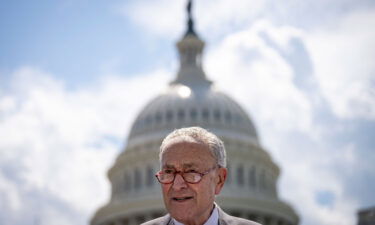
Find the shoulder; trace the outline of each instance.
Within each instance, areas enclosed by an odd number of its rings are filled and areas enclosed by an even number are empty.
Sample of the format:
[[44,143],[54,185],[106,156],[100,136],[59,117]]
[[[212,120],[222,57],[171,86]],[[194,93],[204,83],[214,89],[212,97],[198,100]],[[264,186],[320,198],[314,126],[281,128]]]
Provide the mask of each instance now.
[[220,225],[262,225],[256,222],[241,218],[237,217],[231,216],[223,211],[223,210],[218,207],[219,213],[219,219]]
[[166,216],[165,214],[165,216],[154,219],[141,224],[142,225],[168,225],[171,219],[168,213]]
[[[229,216],[224,219],[223,219],[219,221],[223,222],[223,225],[262,225],[256,222],[241,218],[228,215]],[[221,222],[220,224],[222,224]]]

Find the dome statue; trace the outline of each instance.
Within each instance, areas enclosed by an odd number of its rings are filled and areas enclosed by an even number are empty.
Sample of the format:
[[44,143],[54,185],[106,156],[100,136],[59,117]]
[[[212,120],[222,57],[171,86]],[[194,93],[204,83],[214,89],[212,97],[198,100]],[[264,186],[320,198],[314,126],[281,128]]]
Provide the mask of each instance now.
[[128,137],[126,148],[117,158],[108,175],[111,185],[111,197],[108,203],[96,211],[91,221],[91,225],[138,225],[145,221],[161,216],[166,213],[159,184],[154,175],[159,169],[159,162],[158,157],[160,144],[166,135],[177,128],[195,126],[200,126],[216,134],[225,144],[228,162],[228,179],[220,195],[216,200],[223,210],[234,216],[238,216],[259,222],[265,225],[298,225],[299,218],[292,208],[278,197],[276,184],[280,172],[278,167],[267,152],[261,146],[253,123],[242,107],[231,98],[218,90],[205,74],[202,68],[202,55],[204,43],[198,36],[194,30],[190,12],[191,8],[191,2],[188,8],[189,17],[187,32],[177,44],[180,60],[180,67],[176,77],[165,90],[147,104],[139,114],[133,124]]

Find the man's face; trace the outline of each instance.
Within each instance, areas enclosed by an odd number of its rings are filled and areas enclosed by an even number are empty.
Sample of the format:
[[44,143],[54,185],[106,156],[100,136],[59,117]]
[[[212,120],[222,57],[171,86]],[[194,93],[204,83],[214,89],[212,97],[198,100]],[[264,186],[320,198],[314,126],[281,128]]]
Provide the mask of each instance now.
[[[203,224],[208,218],[213,208],[213,203],[215,198],[215,194],[219,194],[226,178],[226,168],[219,168],[210,171],[208,174],[204,175],[199,183],[193,184],[185,182],[181,175],[177,174],[173,183],[169,184],[162,184],[162,188],[164,200],[167,210],[174,219],[185,224]],[[216,163],[214,157],[207,146],[194,142],[184,141],[180,141],[173,141],[165,147],[161,161],[162,169],[171,169],[175,171],[190,172],[195,171],[201,173],[203,173],[215,167]]]

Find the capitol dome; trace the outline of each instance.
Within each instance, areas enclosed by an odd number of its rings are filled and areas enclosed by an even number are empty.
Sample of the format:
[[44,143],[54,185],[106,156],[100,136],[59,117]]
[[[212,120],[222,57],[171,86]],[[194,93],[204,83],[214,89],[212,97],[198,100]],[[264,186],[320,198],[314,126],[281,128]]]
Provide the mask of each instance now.
[[202,126],[218,134],[240,138],[250,141],[256,145],[258,141],[256,132],[252,122],[244,110],[233,100],[222,92],[216,90],[214,86],[210,86],[197,88],[193,86],[187,86],[176,82],[168,87],[165,91],[150,102],[141,112],[133,124],[127,144],[131,145],[138,140],[143,142],[145,136],[154,136],[158,134],[162,135],[158,138],[163,138],[167,133],[176,128],[191,126]]
[[208,80],[202,68],[201,61],[204,43],[194,31],[190,15],[186,34],[177,44],[180,60],[180,67],[176,77],[162,93],[148,103],[139,114],[133,124],[127,140],[127,144],[124,150],[118,157],[112,168],[108,172],[108,177],[111,183],[111,197],[108,203],[97,211],[91,221],[91,225],[137,225],[145,221],[161,216],[166,213],[159,184],[153,175],[160,169],[158,157],[160,144],[166,135],[177,128],[195,126],[200,126],[216,134],[224,143],[227,151],[228,179],[216,201],[227,213],[237,216],[257,221],[265,225],[297,225],[299,219],[293,209],[286,203],[280,200],[277,193],[277,180],[280,172],[278,167],[273,161],[271,157],[261,146],[253,123],[248,115],[236,101],[218,90],[212,81]]

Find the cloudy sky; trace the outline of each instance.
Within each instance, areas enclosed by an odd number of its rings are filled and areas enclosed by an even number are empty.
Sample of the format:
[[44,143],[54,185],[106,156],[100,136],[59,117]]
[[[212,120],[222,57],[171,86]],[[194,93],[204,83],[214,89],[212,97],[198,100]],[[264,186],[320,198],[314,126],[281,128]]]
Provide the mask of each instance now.
[[[168,82],[174,78],[178,65],[175,43],[184,34],[186,20],[184,0],[128,0],[94,1],[83,0],[39,1],[14,0],[3,2],[0,11],[0,225],[77,225],[86,224],[96,209],[108,200],[110,187],[106,178],[106,172],[125,145],[130,126],[136,115],[150,99],[165,88]],[[301,218],[301,225],[351,225],[356,223],[357,209],[375,205],[375,30],[375,2],[370,0],[287,0],[283,1],[263,0],[196,0],[193,6],[196,29],[206,44],[204,67],[208,76],[217,86],[244,106],[256,125],[263,146],[270,152],[282,171],[278,185],[280,197],[294,206]]]

